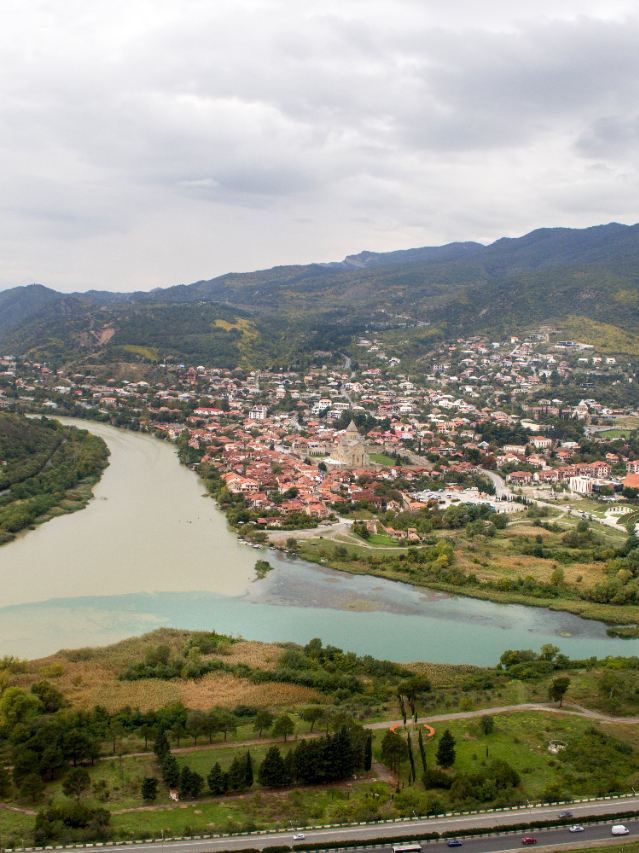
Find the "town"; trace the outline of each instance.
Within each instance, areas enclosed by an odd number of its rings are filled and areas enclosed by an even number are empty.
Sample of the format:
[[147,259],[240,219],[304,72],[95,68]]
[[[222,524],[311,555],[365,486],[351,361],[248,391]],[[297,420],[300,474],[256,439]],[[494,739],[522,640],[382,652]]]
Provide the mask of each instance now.
[[352,356],[345,356],[339,367],[318,363],[303,372],[246,371],[167,363],[143,370],[145,378],[108,377],[109,365],[96,365],[94,373],[78,372],[7,355],[0,358],[0,407],[105,418],[116,424],[149,431],[183,445],[191,465],[207,464],[217,470],[226,491],[247,510],[238,521],[265,530],[310,528],[338,520],[358,507],[367,509],[366,531],[419,542],[416,528],[396,529],[378,516],[460,504],[485,505],[499,514],[521,511],[530,500],[563,501],[614,527],[634,516],[639,484],[639,448],[625,440],[639,424],[636,407],[587,396],[595,382],[614,391],[620,384],[626,397],[635,379],[633,365],[596,352],[593,346],[542,332],[495,341],[474,337],[440,345],[419,372],[403,372],[402,360],[372,335],[358,340]]

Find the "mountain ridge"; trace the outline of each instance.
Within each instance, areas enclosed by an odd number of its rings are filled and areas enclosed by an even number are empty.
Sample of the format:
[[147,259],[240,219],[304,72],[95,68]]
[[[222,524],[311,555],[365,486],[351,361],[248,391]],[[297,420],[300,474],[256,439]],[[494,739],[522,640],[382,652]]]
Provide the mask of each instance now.
[[540,228],[519,237],[503,237],[487,245],[467,241],[380,253],[364,250],[339,262],[283,265],[247,273],[229,273],[187,284],[179,284],[147,292],[119,293],[104,291],[64,294],[40,284],[0,291],[0,348],[68,359],[73,349],[103,358],[141,351],[206,361],[230,353],[224,365],[282,363],[314,349],[336,351],[373,322],[387,325],[400,315],[437,327],[444,334],[515,330],[527,324],[557,321],[579,315],[593,322],[612,324],[633,335],[639,332],[639,226],[613,222],[583,229]]

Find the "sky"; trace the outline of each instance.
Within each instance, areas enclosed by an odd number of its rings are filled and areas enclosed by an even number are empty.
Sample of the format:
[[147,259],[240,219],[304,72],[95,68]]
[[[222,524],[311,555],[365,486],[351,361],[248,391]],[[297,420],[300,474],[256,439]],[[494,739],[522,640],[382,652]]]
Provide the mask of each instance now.
[[583,227],[612,221],[639,222],[639,16],[636,0],[482,0],[178,0],[3,0],[0,39],[0,289],[37,281],[60,290],[142,290],[283,264],[337,260],[361,250],[384,251],[463,240],[490,241],[545,226]]

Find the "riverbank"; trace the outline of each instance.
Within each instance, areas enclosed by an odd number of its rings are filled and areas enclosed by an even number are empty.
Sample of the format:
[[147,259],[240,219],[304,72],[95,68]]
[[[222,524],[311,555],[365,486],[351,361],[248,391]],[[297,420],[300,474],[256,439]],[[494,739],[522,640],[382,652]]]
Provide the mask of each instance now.
[[[550,582],[551,568],[543,578],[535,566],[529,575],[524,573],[529,567],[524,560],[522,571],[516,571],[513,560],[505,573],[483,571],[483,579],[474,564],[480,562],[462,553],[460,561],[458,544],[463,531],[440,531],[441,535],[455,540],[455,554],[451,568],[461,567],[461,572],[437,571],[437,577],[423,577],[422,570],[407,571],[414,548],[377,548],[357,539],[351,534],[314,538],[320,532],[310,529],[301,532],[294,552],[306,561],[351,574],[364,575],[411,584],[416,590],[427,589],[502,604],[524,605],[572,614],[585,619],[602,622],[609,626],[611,636],[634,638],[639,636],[639,605],[614,605],[595,602],[579,597],[577,588],[570,589],[565,585],[557,585],[555,595]],[[214,467],[198,465],[196,458],[200,455],[185,443],[177,445],[179,462],[195,473],[226,518],[229,529],[236,538],[269,545],[264,532],[245,522],[239,501],[227,492]],[[389,559],[381,566],[371,565],[370,559],[363,563],[358,553],[353,560],[347,556],[354,548]],[[531,581],[531,575],[537,586],[526,590],[505,588],[504,578],[514,585],[521,580]],[[335,539],[334,545],[348,551],[346,556],[324,551],[328,538]],[[282,541],[297,537],[299,531],[282,529],[277,532]],[[399,571],[393,568],[390,560],[401,555],[408,559]],[[585,567],[586,586],[592,573],[591,567]],[[535,529],[535,536],[547,535],[547,530]],[[318,555],[317,548],[325,552]],[[499,568],[492,564],[488,569]]]
[[[303,540],[295,553],[305,560],[335,570],[354,575],[367,575],[401,583],[407,583],[418,589],[434,590],[460,596],[502,604],[509,604],[529,606],[567,613],[589,620],[602,622],[610,626],[609,635],[624,638],[635,638],[639,636],[639,629],[634,629],[639,621],[639,605],[630,605],[618,606],[595,603],[568,597],[544,597],[528,595],[516,592],[482,588],[471,583],[458,584],[439,580],[421,581],[417,578],[408,579],[405,573],[395,572],[391,569],[367,566],[363,568],[357,560],[333,559],[319,553],[312,548],[313,540]],[[393,549],[393,552],[408,553],[408,549]],[[619,625],[619,632],[614,631]]]
[[[537,607],[497,604],[467,596],[456,597],[412,584],[407,577],[387,580],[368,574],[352,574],[272,552],[254,550],[240,541],[190,470],[178,464],[173,444],[136,432],[96,423],[93,428],[106,440],[112,452],[109,467],[96,489],[96,496],[84,512],[60,518],[11,544],[3,553],[0,593],[0,653],[37,658],[62,646],[102,645],[161,626],[206,630],[211,628],[256,640],[306,643],[315,637],[357,653],[407,662],[418,657],[449,663],[494,664],[505,648],[538,648],[546,643],[556,645],[571,658],[636,653],[637,640],[608,639],[604,624]],[[255,559],[260,555],[274,567],[263,580],[255,581]]]

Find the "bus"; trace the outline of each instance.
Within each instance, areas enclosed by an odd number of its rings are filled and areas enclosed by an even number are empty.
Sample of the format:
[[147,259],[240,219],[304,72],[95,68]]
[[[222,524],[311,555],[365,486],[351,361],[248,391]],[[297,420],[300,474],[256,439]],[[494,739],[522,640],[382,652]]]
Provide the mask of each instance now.
[[421,853],[422,849],[421,843],[417,842],[406,842],[402,843],[394,844],[392,848],[393,853]]

